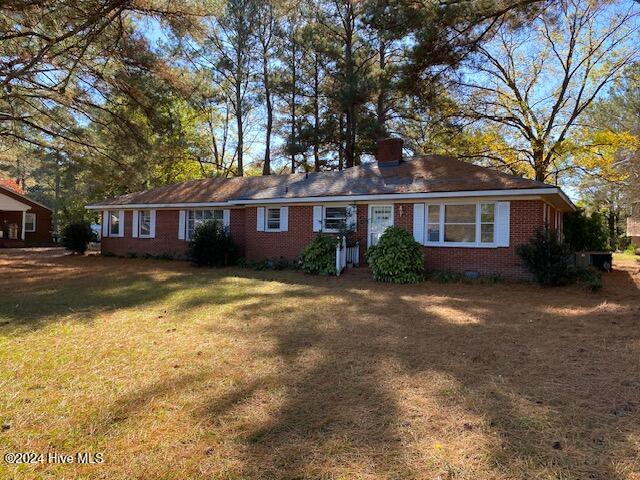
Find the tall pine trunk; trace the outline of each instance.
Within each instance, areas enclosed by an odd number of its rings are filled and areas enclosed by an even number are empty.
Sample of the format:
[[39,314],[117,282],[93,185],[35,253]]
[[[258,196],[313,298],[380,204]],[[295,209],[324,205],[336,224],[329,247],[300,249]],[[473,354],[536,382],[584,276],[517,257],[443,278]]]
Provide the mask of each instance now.
[[268,65],[268,46],[263,49],[263,76],[267,113],[267,120],[265,138],[265,149],[263,169],[263,175],[271,175],[270,152],[271,139],[273,123],[273,108],[271,98],[270,83],[270,79]]
[[315,172],[319,172],[321,168],[319,155],[320,129],[319,96],[319,58],[316,52],[314,56],[314,79],[313,77],[314,85],[313,101],[314,119],[314,138],[313,145],[314,167]]
[[380,37],[379,42],[379,52],[378,50],[380,75],[379,88],[377,99],[376,108],[378,133],[379,137],[383,138],[387,137],[386,118],[386,111],[387,107],[386,103],[387,91],[387,83],[384,76],[386,67],[386,43]]

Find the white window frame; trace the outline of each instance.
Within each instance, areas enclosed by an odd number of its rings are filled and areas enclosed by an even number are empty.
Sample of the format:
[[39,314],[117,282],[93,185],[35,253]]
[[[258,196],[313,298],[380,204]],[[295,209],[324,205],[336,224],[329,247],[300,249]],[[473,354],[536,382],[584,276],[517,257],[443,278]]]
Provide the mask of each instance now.
[[[434,247],[492,248],[498,248],[497,239],[497,201],[461,201],[459,202],[427,202],[425,210],[425,246]],[[444,242],[445,212],[445,206],[451,205],[475,205],[476,211],[475,223],[476,233],[474,242]],[[490,204],[494,205],[493,238],[493,243],[481,242],[481,215],[482,205]],[[428,211],[430,205],[439,205],[439,239],[437,242],[428,240],[428,224],[429,226]]]
[[[120,210],[107,210],[108,225],[107,229],[108,237],[121,237],[123,229],[123,226],[121,221],[121,217]],[[112,229],[112,216],[115,216],[118,220],[118,230],[115,234]]]
[[[25,213],[25,220],[24,229],[25,233],[32,233],[36,232],[36,214],[34,213]],[[32,222],[33,227],[29,229],[27,228],[28,218],[32,218]]]
[[[266,206],[264,212],[264,232],[279,232],[283,230],[281,230],[282,222],[282,212],[280,206],[276,207],[272,207]],[[269,228],[269,211],[271,210],[278,211],[278,228]]]
[[326,228],[326,219],[327,221],[326,212],[327,208],[345,208],[345,216],[344,220],[346,226],[349,220],[349,214],[348,210],[351,205],[345,204],[337,204],[333,205],[322,205],[322,232],[327,233],[339,233],[339,229]]
[[[147,209],[145,210],[137,210],[138,220],[137,224],[138,228],[138,238],[152,238],[153,236],[152,214],[152,210]],[[149,216],[149,234],[142,234],[142,215],[146,212]]]
[[[224,209],[220,208],[200,208],[198,209],[190,209],[185,211],[185,240],[189,241],[192,239],[192,235],[190,233],[190,214],[194,214],[195,218],[195,212],[198,211],[202,212],[206,211],[210,211],[214,212],[219,211],[223,217],[221,219],[217,219],[213,218],[206,220],[215,220],[219,222],[224,226]],[[193,219],[193,224],[194,222],[193,231],[197,228],[196,222],[200,220]],[[200,222],[204,224],[204,221]]]

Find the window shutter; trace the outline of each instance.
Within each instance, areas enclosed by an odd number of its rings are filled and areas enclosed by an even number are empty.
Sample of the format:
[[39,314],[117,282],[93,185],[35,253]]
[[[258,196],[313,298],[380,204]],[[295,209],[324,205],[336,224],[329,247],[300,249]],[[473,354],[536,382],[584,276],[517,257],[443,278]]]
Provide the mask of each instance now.
[[118,236],[120,237],[124,237],[125,235],[125,212],[124,210],[120,210],[118,211],[119,219],[119,229]]
[[186,224],[186,211],[184,210],[180,210],[179,213],[178,237],[179,240],[185,240]]
[[425,204],[419,203],[413,204],[413,236],[415,241],[423,245],[425,244]]
[[280,231],[288,231],[288,211],[289,207],[281,207],[280,210]]
[[139,229],[139,214],[138,210],[133,210],[132,215],[133,215],[132,222],[132,237],[134,238],[138,237]]
[[323,212],[323,207],[318,205],[319,206],[313,206],[313,232],[319,232],[322,230]]
[[496,215],[496,245],[499,247],[508,247],[510,243],[510,202],[497,202],[495,211]]
[[223,226],[226,228],[230,226],[230,209],[224,209],[223,212]]
[[104,210],[103,214],[102,231],[102,236],[104,237],[108,237],[109,235],[109,212]]
[[347,212],[347,228],[351,230],[356,231],[357,229],[357,205],[349,205],[346,210]]
[[156,210],[151,210],[150,213],[150,236],[151,238],[155,238],[156,232]]
[[263,207],[257,207],[257,220],[256,229],[261,232],[265,230],[265,208]]

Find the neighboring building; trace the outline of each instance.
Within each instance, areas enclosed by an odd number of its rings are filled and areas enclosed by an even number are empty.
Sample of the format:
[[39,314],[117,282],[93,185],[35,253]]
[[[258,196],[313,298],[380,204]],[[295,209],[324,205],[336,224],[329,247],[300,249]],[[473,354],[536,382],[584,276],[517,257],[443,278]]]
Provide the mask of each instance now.
[[17,247],[51,245],[52,241],[52,211],[47,207],[27,197],[24,191],[17,183],[4,179],[0,179],[0,247]]
[[640,248],[640,201],[637,201],[632,204],[632,208],[631,215],[627,219],[627,230],[626,234],[631,238],[632,245],[637,248]]
[[360,244],[361,264],[367,247],[376,243],[385,229],[392,225],[404,227],[424,246],[426,267],[433,270],[472,271],[485,275],[499,274],[508,277],[526,277],[515,247],[530,239],[536,228],[546,224],[562,229],[562,214],[576,208],[558,187],[509,175],[444,156],[422,156],[409,159],[402,159],[402,139],[386,139],[379,142],[377,162],[338,171],[191,181],[109,199],[86,207],[103,212],[102,251],[122,255],[136,253],[183,255],[195,226],[208,219],[217,219],[230,228],[231,233],[247,260],[286,258],[294,260],[319,231],[334,233],[337,225],[345,220],[354,227]]

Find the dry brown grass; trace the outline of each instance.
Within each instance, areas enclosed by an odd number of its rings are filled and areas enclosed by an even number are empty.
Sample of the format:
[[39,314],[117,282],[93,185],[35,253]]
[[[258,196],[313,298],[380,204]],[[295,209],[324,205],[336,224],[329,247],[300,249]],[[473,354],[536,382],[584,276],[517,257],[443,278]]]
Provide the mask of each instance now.
[[426,283],[409,287],[374,284],[363,271],[337,278],[314,278],[299,273],[195,269],[183,263],[48,255],[0,256],[0,421],[12,427],[0,433],[0,451],[105,452],[104,465],[8,465],[0,460],[0,478],[211,479],[295,478],[484,479],[640,479],[640,266],[632,261],[606,277],[603,291],[594,295],[578,287],[543,289],[527,284],[475,285]]

